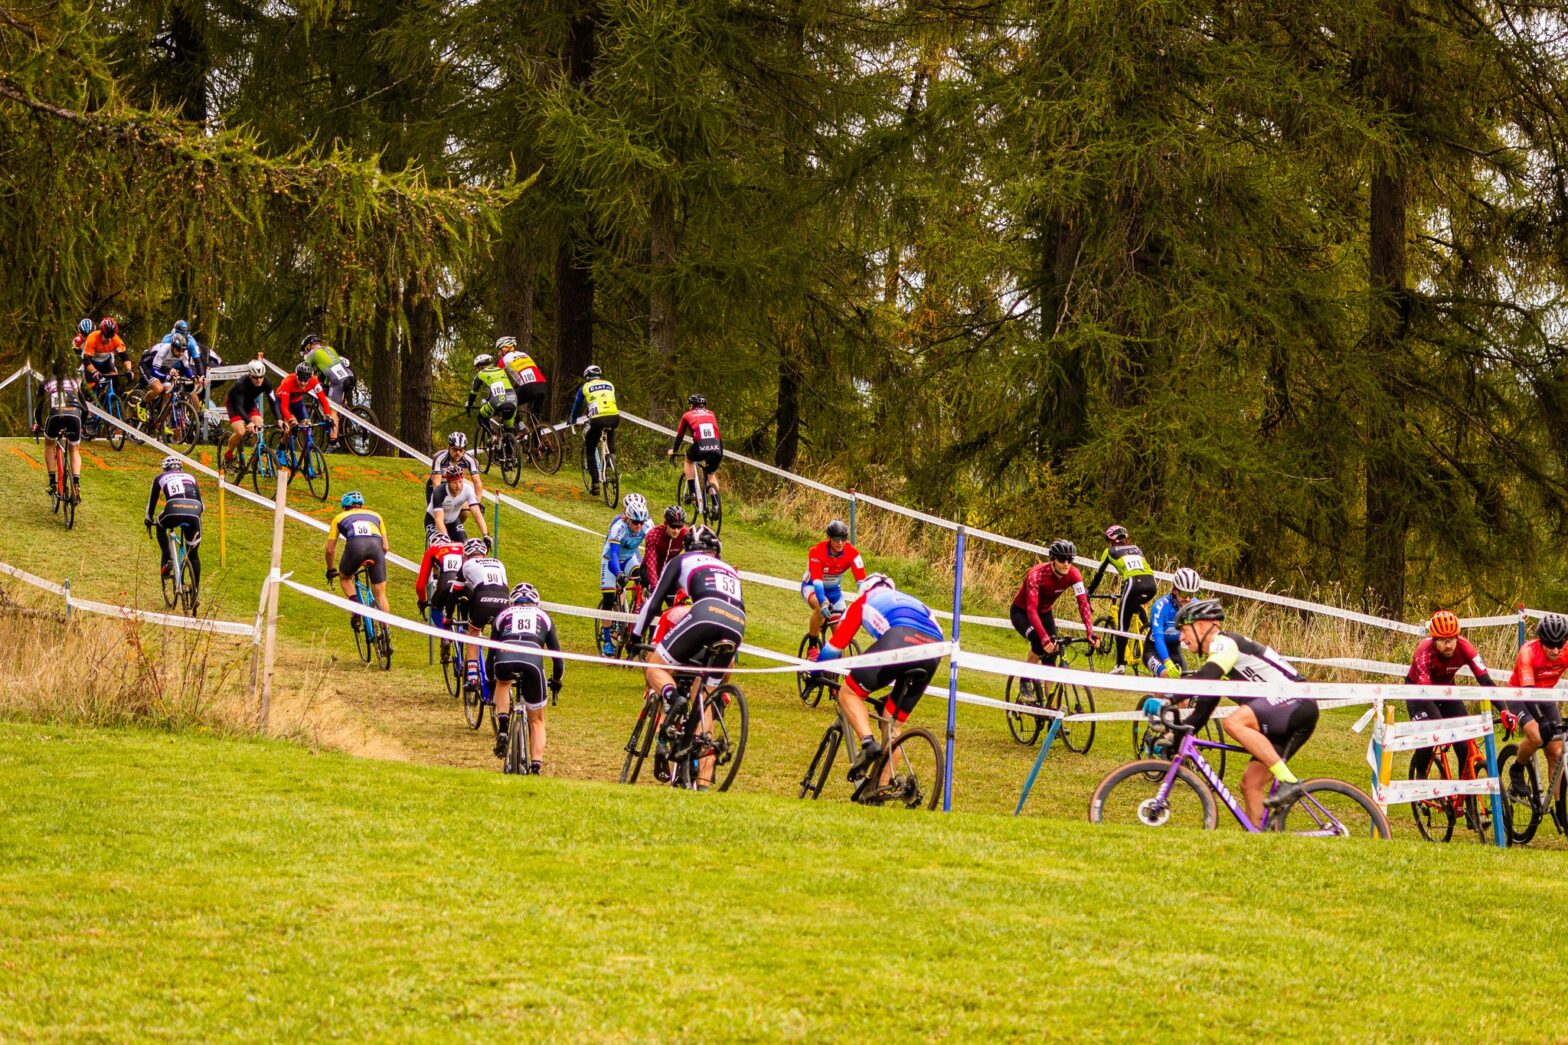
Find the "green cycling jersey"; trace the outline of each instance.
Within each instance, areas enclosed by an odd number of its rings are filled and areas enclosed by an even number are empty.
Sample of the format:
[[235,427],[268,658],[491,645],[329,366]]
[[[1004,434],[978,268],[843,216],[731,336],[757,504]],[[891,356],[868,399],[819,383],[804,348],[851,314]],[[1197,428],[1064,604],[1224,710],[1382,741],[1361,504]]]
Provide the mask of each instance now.
[[1138,576],[1152,576],[1154,572],[1147,562],[1140,548],[1136,545],[1127,543],[1109,545],[1102,556],[1097,570],[1087,589],[1091,594],[1095,592],[1107,568],[1114,567],[1125,583],[1128,579]]
[[338,353],[332,348],[323,344],[317,344],[305,357],[305,361],[313,367],[319,375],[325,377],[331,369],[341,363],[341,359]]

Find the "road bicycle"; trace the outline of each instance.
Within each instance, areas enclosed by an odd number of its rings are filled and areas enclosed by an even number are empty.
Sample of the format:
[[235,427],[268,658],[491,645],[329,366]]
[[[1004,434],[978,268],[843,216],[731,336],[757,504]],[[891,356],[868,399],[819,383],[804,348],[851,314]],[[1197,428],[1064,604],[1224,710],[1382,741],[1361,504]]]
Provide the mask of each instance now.
[[[353,629],[357,648],[363,662],[370,664],[374,658],[383,670],[390,670],[392,651],[389,628],[367,614],[351,614],[351,625]],[[354,577],[356,598],[360,605],[369,609],[378,609],[371,585],[367,578],[368,568],[373,564],[373,560],[366,560]]]
[[439,661],[447,693],[454,698],[461,698],[465,674],[465,663],[461,640],[466,634],[466,609],[460,598],[441,626],[453,636],[439,639]]
[[559,431],[552,426],[543,424],[530,408],[522,408],[519,413],[518,434],[524,451],[538,471],[544,474],[553,474],[559,471],[564,459],[563,446]]
[[[1502,783],[1504,827],[1510,843],[1522,845],[1529,843],[1534,837],[1542,821],[1549,815],[1559,833],[1568,835],[1568,800],[1565,796],[1564,779],[1568,771],[1568,741],[1557,761],[1551,763],[1547,785],[1542,787],[1540,766],[1544,761],[1545,737],[1543,744],[1524,765],[1529,794],[1524,797],[1514,795],[1511,784],[1511,766],[1517,763],[1518,744],[1508,744],[1498,755],[1499,778]],[[1557,739],[1565,739],[1563,732],[1557,732]]]
[[[508,723],[506,755],[503,760],[503,774],[518,775],[527,775],[531,773],[532,754],[531,749],[531,734],[526,706],[519,700],[514,699]],[[552,704],[555,691],[552,686]]]
[[695,468],[702,481],[686,479],[681,459],[676,458],[678,469],[676,503],[686,506],[693,524],[702,521],[717,534],[721,532],[722,522],[722,502],[719,489],[712,479],[699,464]]
[[[836,701],[842,677],[839,673],[824,671],[801,671],[796,673],[797,686],[800,698],[805,705],[811,707],[818,707],[825,693],[831,700]],[[797,654],[799,660],[809,660],[812,651],[820,646],[820,642],[816,640],[807,632],[800,641]],[[822,635],[830,635],[838,622],[838,616],[825,616],[822,627]],[[851,639],[843,652],[846,657],[858,656],[862,651],[857,641]]]
[[[1068,715],[1090,714],[1095,711],[1094,695],[1088,687],[1059,681],[1048,683],[1032,678],[1019,676],[1007,678],[1003,698],[1010,703],[1031,706]],[[1026,746],[1035,744],[1047,721],[1045,716],[1010,708],[1005,712],[1009,729],[1015,741]],[[1064,719],[1057,734],[1070,751],[1087,755],[1095,739],[1096,722],[1071,722]],[[1090,672],[1095,670],[1095,656],[1099,648],[1086,638],[1063,637],[1056,640],[1061,660],[1065,660],[1072,646],[1084,646]]]
[[[601,477],[600,486],[600,494],[607,506],[613,508],[618,505],[620,493],[620,477],[614,453],[608,450],[602,438],[600,442],[594,449],[594,459],[598,464],[598,473]],[[593,490],[593,473],[590,463],[587,440],[583,440],[584,450],[581,461],[582,478],[584,490],[592,494]]]
[[79,487],[71,470],[71,446],[63,432],[52,437],[54,452],[55,486],[51,494],[52,512],[61,514],[67,530],[73,529],[76,515],[76,509],[80,502]]
[[[905,729],[892,738],[893,720],[874,705],[868,707],[878,728],[883,750],[861,774],[851,776],[851,801],[861,805],[901,807],[908,809],[936,809],[941,801],[944,778],[944,757],[936,737],[924,728]],[[827,727],[800,783],[799,798],[820,798],[840,748],[859,744],[841,707],[834,721]],[[924,668],[913,668],[895,682],[892,700],[902,707],[911,687],[925,687],[929,676]]]
[[[1102,656],[1113,656],[1117,637],[1110,632],[1119,630],[1119,608],[1124,588],[1114,593],[1089,595],[1090,601],[1108,601],[1117,612],[1096,618],[1094,624],[1099,640],[1096,651]],[[1125,654],[1127,672],[1134,674],[1148,674],[1142,633],[1126,640]],[[1142,632],[1146,634],[1150,627],[1145,605],[1134,610],[1135,618],[1142,624]]]
[[231,483],[240,484],[248,474],[255,492],[271,497],[275,494],[278,462],[266,428],[258,424],[236,445],[235,456],[224,465],[231,475]]
[[192,616],[196,614],[198,603],[198,593],[183,527],[176,525],[164,529],[163,538],[167,543],[170,569],[161,576],[162,591],[166,606]]
[[[381,449],[381,439],[375,432],[362,425],[346,422],[339,429],[340,442],[355,456],[366,457],[375,455]],[[347,403],[337,403],[341,412],[357,417],[376,427],[380,427],[379,420],[370,405],[370,392],[364,385],[356,380]],[[341,359],[342,364],[346,367],[350,364],[347,359]]]
[[478,731],[484,723],[488,712],[493,732],[498,733],[499,729],[486,663],[486,655],[482,647],[477,649],[476,673],[471,680],[466,674],[466,646],[459,645],[454,651],[456,662],[464,672],[461,697],[465,721],[472,730]]
[[[119,371],[108,374],[99,374],[96,384],[88,385],[84,379],[82,387],[85,401],[94,405],[112,418],[123,422],[125,418],[125,407],[114,383]],[[102,434],[113,450],[118,451],[123,449],[126,436],[125,430],[101,419],[90,410],[83,408],[84,438],[92,439]]]
[[[1452,838],[1456,825],[1460,823],[1477,834],[1482,844],[1492,844],[1493,836],[1490,796],[1482,795],[1447,795],[1409,803],[1419,835],[1429,842],[1447,842]],[[1413,757],[1408,773],[1409,779],[1462,780],[1485,779],[1488,775],[1485,756],[1480,744],[1473,738],[1456,744],[1443,744],[1432,747],[1430,762],[1426,767],[1418,767]],[[1503,750],[1518,752],[1516,746]]]
[[[633,577],[623,575],[617,577],[612,607],[613,612],[620,614],[635,614],[640,611],[646,594],[641,584]],[[615,657],[619,659],[635,659],[639,656],[636,643],[632,635],[631,622],[612,619],[609,623],[611,641],[615,648]]]
[[[1385,814],[1365,793],[1345,782],[1328,777],[1301,781],[1299,795],[1287,806],[1277,811],[1266,810],[1260,823],[1254,824],[1201,752],[1218,749],[1245,754],[1240,746],[1197,739],[1191,726],[1180,721],[1176,709],[1166,706],[1149,723],[1181,737],[1172,760],[1139,759],[1110,772],[1094,789],[1088,810],[1091,823],[1139,825],[1150,827],[1187,826],[1214,829],[1218,826],[1216,794],[1246,832],[1275,831],[1309,836],[1390,838],[1390,828]],[[1271,798],[1280,785],[1274,780],[1270,792]]]
[[294,424],[286,437],[279,428],[271,430],[270,441],[276,467],[289,469],[290,485],[296,476],[303,476],[311,493],[324,502],[330,493],[330,473],[322,447],[327,441],[325,434],[318,445],[316,430],[330,428],[330,421],[319,420]]
[[[737,643],[725,639],[708,647],[699,666],[674,672],[677,688],[686,695],[672,715],[658,692],[647,689],[637,718],[624,749],[626,755],[619,779],[621,783],[635,784],[648,758],[653,755],[655,781],[681,789],[727,791],[732,785],[744,758],[749,727],[749,712],[743,692],[733,683],[719,682],[734,658]],[[634,649],[640,656],[650,652],[654,647],[638,643]]]
[[515,489],[520,479],[524,450],[512,425],[501,425],[493,419],[479,418],[476,423],[473,444],[476,455],[482,458],[484,474],[489,475],[493,464],[499,466],[503,480]]

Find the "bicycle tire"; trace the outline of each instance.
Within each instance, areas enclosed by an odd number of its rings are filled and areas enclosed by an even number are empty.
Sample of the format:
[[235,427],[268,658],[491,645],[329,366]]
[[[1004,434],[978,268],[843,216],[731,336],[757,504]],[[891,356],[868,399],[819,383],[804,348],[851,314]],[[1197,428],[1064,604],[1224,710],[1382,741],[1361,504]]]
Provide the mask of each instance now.
[[[1095,710],[1092,691],[1082,685],[1057,683],[1044,700],[1047,709],[1062,711],[1065,715],[1092,714]],[[1058,736],[1069,749],[1078,754],[1087,754],[1092,747],[1096,731],[1096,723],[1092,721],[1081,723],[1069,723],[1064,717],[1059,728]]]
[[715,758],[713,787],[718,791],[725,792],[732,786],[744,759],[749,732],[749,710],[744,694],[736,684],[726,683],[712,691],[707,698],[709,705],[713,709]]
[[[104,433],[106,440],[114,451],[118,452],[123,450],[126,434],[123,429],[107,422],[100,422],[103,428],[107,429]],[[118,396],[108,401],[102,408],[105,413],[118,420],[123,421],[122,410]]]
[[[820,672],[797,671],[795,675],[798,693],[802,703],[809,707],[818,707],[826,684]],[[806,661],[811,648],[811,638],[808,633],[802,637],[798,646],[797,659]]]
[[842,724],[836,719],[824,732],[823,736],[802,780],[798,797],[804,799],[809,795],[813,799],[820,798],[842,740]]
[[331,483],[330,474],[325,456],[320,447],[313,444],[305,451],[302,462],[308,488],[320,501],[324,501],[329,497]]
[[[170,572],[164,575],[160,569],[161,586],[166,608],[174,610],[180,600],[180,594],[177,587],[178,582],[171,568]],[[166,535],[163,540],[169,540]],[[171,565],[173,560],[171,556]]]
[[[1135,824],[1153,828],[1168,826],[1172,821],[1171,809],[1176,803],[1175,795],[1191,793],[1198,800],[1200,817],[1196,825],[1209,830],[1217,828],[1217,808],[1214,798],[1203,781],[1184,765],[1177,768],[1175,782],[1168,797],[1163,817],[1151,803],[1170,768],[1170,761],[1147,759],[1131,762],[1114,770],[1101,780],[1091,795],[1088,821],[1095,823]],[[1124,797],[1136,789],[1147,791],[1149,795],[1133,807],[1133,815],[1129,817],[1107,813],[1125,806],[1125,801],[1110,802],[1117,788],[1128,784],[1133,785],[1123,792]],[[1185,785],[1186,791],[1179,790],[1176,784]]]
[[678,464],[676,476],[676,487],[674,503],[686,509],[693,525],[699,521],[698,514],[695,509],[696,505],[695,496],[691,493],[688,481],[682,468]]
[[722,512],[722,504],[718,488],[709,482],[705,488],[705,515],[708,521],[708,525],[716,535],[721,533],[723,517]]
[[[1317,834],[1321,829],[1321,822],[1311,805],[1304,805],[1306,798],[1311,795],[1314,805],[1322,805],[1322,796],[1336,795],[1349,800],[1350,804],[1366,814],[1369,832],[1380,840],[1387,840],[1392,836],[1388,820],[1379,806],[1363,792],[1346,782],[1330,778],[1316,778],[1301,782],[1302,795],[1289,805],[1268,816],[1267,829],[1279,833]],[[1302,832],[1291,832],[1286,824],[1293,810],[1303,810],[1296,817],[1298,824],[1305,818],[1311,821],[1313,828]],[[1346,825],[1325,806],[1326,811],[1344,826],[1348,827],[1348,836],[1358,836],[1363,833],[1353,825]]]
[[483,725],[485,716],[485,707],[482,690],[478,684],[468,685],[465,680],[462,699],[465,721],[471,729],[477,731]]
[[521,457],[521,451],[515,436],[510,432],[503,432],[500,443],[501,453],[501,474],[504,482],[515,489],[520,481],[522,464]]
[[[941,746],[934,735],[923,727],[902,732],[890,745],[857,789],[860,803],[878,807],[899,806],[908,809],[936,809],[940,804],[943,792],[945,763]],[[924,761],[928,749],[931,760],[929,792],[919,779],[925,774],[919,767]],[[887,784],[876,784],[889,764],[893,767]]]
[[181,555],[180,568],[180,589],[179,596],[180,608],[185,615],[195,617],[198,601],[198,594],[193,566],[187,550]]
[[1115,629],[1117,625],[1117,620],[1111,616],[1105,615],[1094,619],[1094,626],[1097,638],[1093,648],[1093,654],[1100,656],[1108,656],[1114,652],[1114,637],[1107,633],[1111,629]]
[[256,492],[270,497],[276,494],[277,464],[273,449],[258,439],[254,447],[249,469],[253,488]]
[[[342,441],[353,455],[361,457],[373,456],[380,448],[380,437],[362,426],[350,423]],[[348,412],[380,427],[379,422],[374,413],[369,407],[357,405],[349,408]]]
[[125,416],[130,427],[146,433],[150,419],[147,415],[144,393],[140,389],[127,392],[123,398],[125,403]]
[[76,518],[76,510],[77,506],[71,495],[67,494],[61,497],[61,504],[63,520],[67,530],[73,530]]
[[[1446,843],[1452,839],[1456,818],[1453,795],[1439,798],[1409,803],[1418,834],[1426,841]],[[1437,778],[1445,782],[1452,779],[1448,764],[1447,749],[1440,751],[1433,750],[1433,756],[1424,770],[1418,773],[1416,762],[1412,759],[1408,772],[1408,779],[1415,780],[1433,779],[1431,775],[1435,770]]]
[[536,468],[543,474],[556,474],[560,469],[564,461],[564,449],[560,432],[535,420],[535,432],[531,448],[531,457]]
[[481,468],[484,475],[490,475],[494,456],[493,448],[487,427],[481,423],[476,423],[471,444],[475,457],[484,459]]
[[384,671],[389,671],[391,666],[392,648],[389,629],[383,624],[378,623],[375,629],[375,651],[377,660]]
[[[1025,746],[1032,746],[1038,739],[1045,726],[1045,718],[1008,708],[1005,713],[1009,730],[1014,740]],[[1009,676],[1006,680],[1003,699],[1007,702],[1044,708],[1043,691],[1038,680],[1030,678]]]
[[618,469],[612,456],[606,456],[607,467],[601,486],[601,491],[605,504],[612,509],[618,505],[620,498],[620,478]]
[[370,664],[372,657],[373,634],[367,634],[367,626],[374,629],[374,623],[365,618],[356,615],[353,624],[353,630],[356,642],[356,648],[363,663]]
[[440,639],[440,661],[444,684],[449,695],[455,699],[460,698],[462,689],[462,670],[456,644],[446,639]]
[[1527,845],[1533,838],[1543,817],[1538,803],[1542,791],[1538,768],[1540,763],[1538,751],[1525,766],[1531,799],[1523,800],[1513,797],[1510,788],[1510,765],[1517,760],[1518,744],[1508,744],[1499,752],[1497,760],[1503,799],[1502,803],[1505,832],[1510,844]]
[[652,746],[658,717],[657,706],[659,698],[656,694],[647,693],[625,748],[626,755],[618,781],[623,784],[635,784]]
[[188,394],[183,394],[177,403],[171,398],[168,403],[170,418],[170,445],[188,454],[193,453],[199,440],[200,430],[200,408],[195,399]]
[[580,456],[581,478],[583,491],[593,497],[593,488],[594,484],[588,458],[586,444],[585,442],[584,447],[584,453]]

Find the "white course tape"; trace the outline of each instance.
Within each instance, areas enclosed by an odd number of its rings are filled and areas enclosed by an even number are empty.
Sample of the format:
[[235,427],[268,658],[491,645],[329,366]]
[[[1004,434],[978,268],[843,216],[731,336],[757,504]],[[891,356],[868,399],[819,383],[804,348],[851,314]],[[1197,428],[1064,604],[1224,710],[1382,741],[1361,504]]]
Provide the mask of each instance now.
[[33,373],[29,364],[25,364],[0,383],[0,391],[14,382],[21,377]]
[[1431,800],[1447,796],[1462,795],[1488,796],[1500,794],[1500,780],[1494,776],[1471,779],[1394,780],[1386,784],[1374,784],[1372,798],[1383,806]]
[[64,587],[7,564],[0,563],[0,572],[64,598],[67,608],[123,619],[193,630],[252,637],[256,634],[253,626],[241,623],[187,617],[141,610],[135,608],[83,599],[71,594]]
[[45,580],[25,571],[7,564],[0,563],[0,571],[31,585],[63,597],[67,595],[66,589],[61,585]]

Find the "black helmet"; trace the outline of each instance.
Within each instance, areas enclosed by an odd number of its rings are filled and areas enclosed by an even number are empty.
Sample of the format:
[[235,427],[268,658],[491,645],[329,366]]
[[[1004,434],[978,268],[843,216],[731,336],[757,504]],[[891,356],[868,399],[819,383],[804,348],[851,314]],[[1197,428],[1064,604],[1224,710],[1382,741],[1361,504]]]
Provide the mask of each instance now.
[[1224,618],[1223,608],[1218,599],[1195,600],[1182,607],[1176,614],[1175,623],[1179,627],[1200,621],[1209,621],[1222,622]]
[[841,520],[835,519],[830,522],[826,528],[826,537],[834,539],[848,540],[850,534],[848,526]]
[[1540,622],[1537,627],[1537,637],[1543,646],[1559,647],[1568,642],[1568,617],[1558,613],[1548,613]]
[[302,362],[296,366],[294,373],[297,380],[302,383],[308,382],[314,372],[314,366],[307,362]]
[[697,525],[691,531],[687,539],[687,547],[693,550],[706,551],[717,556],[722,548],[718,535],[710,528],[704,525]]
[[314,345],[323,343],[323,339],[318,335],[312,333],[305,335],[300,344],[300,350],[304,352],[308,351]]
[[1065,539],[1057,539],[1050,544],[1047,550],[1049,557],[1053,560],[1067,562],[1071,562],[1077,555],[1076,547],[1072,542]]
[[684,526],[687,520],[686,514],[682,506],[678,505],[670,505],[664,510],[663,517],[666,524],[672,526]]
[[688,397],[688,404],[693,407],[702,407],[706,405],[706,399],[704,395],[700,394],[693,394]]

